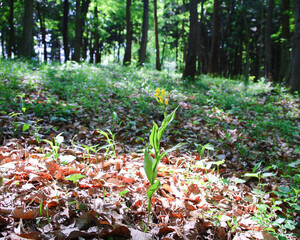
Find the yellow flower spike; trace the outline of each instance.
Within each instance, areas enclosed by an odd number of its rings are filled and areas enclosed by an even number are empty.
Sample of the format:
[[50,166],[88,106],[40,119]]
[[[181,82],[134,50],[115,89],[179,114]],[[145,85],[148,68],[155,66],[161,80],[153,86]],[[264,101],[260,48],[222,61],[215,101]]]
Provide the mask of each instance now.
[[160,103],[163,103],[163,98],[164,97],[160,96],[159,95]]
[[159,97],[159,94],[157,93],[153,95],[157,98]]
[[155,93],[159,95],[160,91],[160,89],[158,88],[154,91],[157,92]]
[[166,96],[165,95],[165,90],[163,88],[161,91],[162,97]]
[[168,105],[168,101],[169,100],[165,99],[165,105]]

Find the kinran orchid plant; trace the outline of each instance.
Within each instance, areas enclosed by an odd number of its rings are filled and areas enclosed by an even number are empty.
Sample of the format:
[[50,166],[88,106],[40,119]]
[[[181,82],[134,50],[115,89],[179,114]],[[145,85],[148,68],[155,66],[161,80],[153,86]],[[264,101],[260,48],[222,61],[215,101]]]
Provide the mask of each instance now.
[[[165,151],[160,151],[160,145],[163,134],[169,124],[171,123],[175,116],[176,110],[179,108],[177,107],[171,114],[167,115],[168,101],[165,97],[165,93],[164,89],[159,90],[159,87],[154,95],[164,113],[164,119],[162,122],[160,128],[154,121],[152,131],[149,138],[150,144],[150,150],[148,146],[147,146],[144,152],[144,169],[147,177],[150,183],[150,186],[147,192],[148,202],[148,212],[147,225],[144,231],[147,232],[149,224],[151,209],[151,200],[154,193],[160,188],[161,184],[159,180],[156,180],[157,174],[157,166],[160,160],[168,153],[178,148],[178,147],[183,144],[179,144],[172,148]],[[151,157],[151,153],[153,154]],[[154,154],[154,158],[152,157]]]

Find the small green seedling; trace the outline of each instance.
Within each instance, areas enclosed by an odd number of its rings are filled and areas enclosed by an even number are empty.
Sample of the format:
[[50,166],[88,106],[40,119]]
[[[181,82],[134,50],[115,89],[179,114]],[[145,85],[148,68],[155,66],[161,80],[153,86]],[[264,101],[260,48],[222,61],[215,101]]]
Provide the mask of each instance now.
[[119,191],[119,195],[120,197],[125,195],[130,191],[126,189],[124,190],[120,192]]
[[257,189],[259,194],[263,193],[260,190],[261,184],[261,180],[262,178],[271,177],[275,176],[277,174],[273,173],[266,172],[262,173],[261,171],[256,172],[261,165],[262,163],[262,161],[259,162],[259,163],[254,166],[253,171],[252,173],[245,173],[244,177],[254,177],[258,179],[258,184]]
[[202,159],[204,154],[205,149],[206,150],[210,151],[214,151],[214,147],[209,143],[208,143],[204,145],[199,144],[195,143],[193,144],[196,146],[197,150],[200,155],[201,160]]
[[219,175],[219,166],[225,162],[225,159],[222,160],[213,162],[209,162],[209,164],[213,165],[217,165],[217,175]]
[[[116,154],[115,134],[112,133],[111,130],[107,130],[107,132],[103,131],[99,131],[97,132],[105,136],[106,138],[106,142],[109,144],[105,146],[107,147],[106,155],[109,151],[110,148],[112,152],[114,157],[118,156]],[[109,132],[110,136],[108,134]]]
[[87,176],[80,174],[74,174],[72,175],[71,175],[65,178],[66,180],[73,181],[73,182],[76,186],[77,188],[77,181]]
[[62,133],[58,134],[54,139],[54,144],[53,142],[46,139],[43,139],[43,141],[47,143],[51,146],[52,150],[49,154],[46,155],[46,157],[48,157],[52,154],[57,163],[58,161],[58,159],[60,155],[59,152],[59,148],[62,143],[63,143],[64,139],[64,137],[60,135],[64,134]]

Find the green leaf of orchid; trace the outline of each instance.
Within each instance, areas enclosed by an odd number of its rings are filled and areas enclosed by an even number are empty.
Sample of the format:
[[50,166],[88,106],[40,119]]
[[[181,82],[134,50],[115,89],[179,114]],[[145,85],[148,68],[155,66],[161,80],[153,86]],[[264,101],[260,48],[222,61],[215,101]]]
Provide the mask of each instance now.
[[150,186],[147,192],[147,196],[149,200],[151,199],[154,193],[158,190],[161,185],[160,181],[158,179],[155,183]]
[[149,154],[147,149],[145,149],[144,154],[144,168],[146,175],[148,179],[151,184],[152,185],[154,181],[155,178],[153,178],[154,173],[153,173],[152,169],[153,161],[154,161],[152,157]]

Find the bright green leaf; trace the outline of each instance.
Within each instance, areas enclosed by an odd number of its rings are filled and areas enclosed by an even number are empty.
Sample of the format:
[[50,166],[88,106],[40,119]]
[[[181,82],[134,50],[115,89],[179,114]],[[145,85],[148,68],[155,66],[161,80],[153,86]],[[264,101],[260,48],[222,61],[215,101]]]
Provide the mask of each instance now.
[[145,149],[144,154],[144,169],[147,177],[150,183],[152,184],[154,180],[153,179],[153,173],[152,169],[153,161],[154,161],[152,157],[149,154],[147,149]]
[[161,185],[160,181],[158,179],[155,183],[150,186],[147,192],[148,199],[151,199],[154,193],[158,190]]
[[71,175],[65,178],[66,180],[73,181],[74,185],[79,179],[81,179],[85,177],[87,176],[80,174],[74,174],[72,175]]

